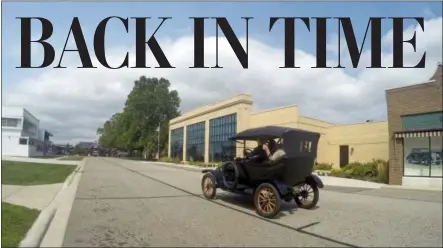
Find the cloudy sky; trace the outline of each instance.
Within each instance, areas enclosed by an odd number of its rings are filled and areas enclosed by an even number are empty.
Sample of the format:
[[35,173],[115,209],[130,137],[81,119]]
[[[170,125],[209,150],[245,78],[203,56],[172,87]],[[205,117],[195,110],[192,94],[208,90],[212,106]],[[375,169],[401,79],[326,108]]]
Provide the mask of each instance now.
[[[204,104],[208,104],[242,93],[253,95],[255,111],[291,104],[298,104],[303,115],[337,123],[355,123],[370,119],[383,121],[386,117],[385,89],[422,82],[432,76],[438,62],[442,60],[442,2],[396,2],[335,3],[316,2],[308,3],[288,2],[266,3],[205,3],[201,2],[183,3],[21,3],[4,2],[3,7],[2,24],[2,105],[24,106],[39,118],[42,126],[52,131],[56,142],[94,141],[96,129],[114,113],[121,110],[134,81],[142,75],[149,77],[164,77],[170,80],[173,88],[178,90],[182,100],[181,111],[187,111]],[[426,69],[366,69],[370,62],[370,43],[365,43],[359,68],[352,68],[344,37],[341,46],[342,64],[349,68],[341,69],[311,69],[315,64],[315,20],[311,24],[311,33],[300,23],[296,24],[296,43],[295,60],[300,69],[278,69],[284,64],[283,37],[283,26],[281,21],[269,33],[269,20],[270,16],[295,16],[316,17],[320,16],[351,17],[360,47],[369,17],[425,17],[425,32],[412,21],[405,22],[405,39],[409,39],[417,31],[417,50],[406,44],[404,48],[406,65],[415,65],[426,50]],[[174,69],[130,69],[110,70],[99,65],[93,53],[93,37],[96,25],[107,16],[134,17],[149,16],[153,18],[148,24],[148,35],[152,34],[160,22],[157,17],[171,17],[155,35]],[[242,45],[245,46],[246,23],[240,17],[254,17],[249,26],[249,69],[243,69],[222,35],[219,41],[219,62],[223,69],[189,69],[193,62],[193,22],[188,18],[192,16],[227,17],[234,31],[241,39]],[[54,24],[54,35],[48,40],[56,48],[56,58],[51,67],[44,69],[17,69],[20,63],[20,21],[15,17],[37,17],[48,18]],[[106,35],[106,49],[110,64],[114,66],[120,65],[126,52],[130,53],[130,64],[134,66],[134,21],[130,22],[128,34],[122,24],[114,20],[109,23]],[[81,64],[76,52],[66,52],[62,64],[68,69],[53,69],[58,63],[73,17],[79,17],[93,62],[97,69],[77,69]],[[209,19],[205,28],[205,63],[211,66],[215,65],[215,22]],[[330,21],[328,25],[328,65],[336,67],[338,46],[337,23]],[[392,66],[392,24],[386,20],[383,24],[383,66]],[[37,44],[32,46],[32,65],[39,65],[42,61],[43,49]],[[41,31],[39,23],[33,22],[33,37],[39,37]],[[147,59],[150,66],[158,66],[148,49]],[[68,42],[68,49],[76,48],[72,36]]]

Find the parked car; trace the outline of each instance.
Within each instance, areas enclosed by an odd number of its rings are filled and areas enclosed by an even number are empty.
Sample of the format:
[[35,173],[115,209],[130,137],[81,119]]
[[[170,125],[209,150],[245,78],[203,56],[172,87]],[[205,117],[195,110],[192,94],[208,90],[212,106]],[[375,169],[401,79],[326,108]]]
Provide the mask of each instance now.
[[407,162],[411,164],[417,164],[430,165],[434,164],[439,165],[443,162],[442,161],[441,151],[435,150],[431,150],[424,148],[414,148],[406,158]]
[[94,151],[93,149],[92,156],[99,156],[99,152],[96,148]]

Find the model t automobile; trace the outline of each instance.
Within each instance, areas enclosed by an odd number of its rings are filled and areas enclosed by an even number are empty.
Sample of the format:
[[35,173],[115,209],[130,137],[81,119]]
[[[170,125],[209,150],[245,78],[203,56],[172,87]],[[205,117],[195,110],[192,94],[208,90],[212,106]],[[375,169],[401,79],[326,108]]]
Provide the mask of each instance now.
[[[225,162],[214,170],[203,170],[204,175],[202,179],[202,190],[205,198],[210,199],[215,197],[217,188],[229,192],[253,195],[255,209],[258,215],[267,218],[274,218],[280,211],[282,201],[290,202],[294,200],[300,208],[310,209],[317,205],[319,198],[319,188],[323,188],[323,184],[320,178],[312,173],[317,154],[317,145],[321,134],[298,129],[275,126],[267,126],[243,131],[231,138],[239,142],[243,141],[244,157]],[[281,159],[272,161],[260,159],[260,154],[245,148],[248,141],[267,140],[275,140],[278,148],[283,150],[285,155]]]

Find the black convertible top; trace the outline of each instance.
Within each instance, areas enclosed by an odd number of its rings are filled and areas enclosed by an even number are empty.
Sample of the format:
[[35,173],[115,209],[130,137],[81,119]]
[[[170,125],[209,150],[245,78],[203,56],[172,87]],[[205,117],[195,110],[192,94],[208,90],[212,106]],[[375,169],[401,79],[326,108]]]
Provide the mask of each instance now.
[[278,126],[263,126],[265,127],[254,128],[245,130],[235,135],[230,139],[237,140],[256,140],[260,138],[264,139],[268,139],[281,138],[289,134],[291,136],[295,135],[299,135],[316,139],[320,138],[320,133],[312,132],[300,129]]

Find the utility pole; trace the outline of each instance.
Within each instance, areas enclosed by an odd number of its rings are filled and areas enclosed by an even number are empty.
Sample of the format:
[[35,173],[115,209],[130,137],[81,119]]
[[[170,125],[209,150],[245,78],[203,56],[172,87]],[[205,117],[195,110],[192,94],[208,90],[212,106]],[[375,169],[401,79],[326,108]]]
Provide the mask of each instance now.
[[159,125],[157,129],[158,133],[158,142],[157,157],[157,161],[161,160],[160,159],[160,122]]

